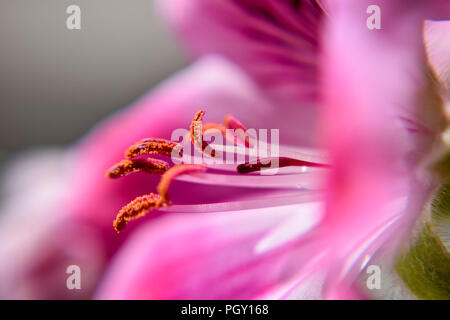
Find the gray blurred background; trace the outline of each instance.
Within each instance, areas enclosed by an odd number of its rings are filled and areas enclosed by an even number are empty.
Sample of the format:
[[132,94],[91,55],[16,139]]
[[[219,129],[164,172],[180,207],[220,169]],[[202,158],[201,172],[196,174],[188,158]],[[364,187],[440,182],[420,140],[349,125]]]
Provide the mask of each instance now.
[[[55,145],[66,145],[76,140],[99,120],[114,111],[127,105],[186,63],[181,50],[175,43],[171,35],[165,28],[155,9],[153,0],[39,0],[0,0],[0,140],[0,166],[20,151],[42,146]],[[81,7],[81,30],[67,30],[66,25],[66,9],[71,3]]]

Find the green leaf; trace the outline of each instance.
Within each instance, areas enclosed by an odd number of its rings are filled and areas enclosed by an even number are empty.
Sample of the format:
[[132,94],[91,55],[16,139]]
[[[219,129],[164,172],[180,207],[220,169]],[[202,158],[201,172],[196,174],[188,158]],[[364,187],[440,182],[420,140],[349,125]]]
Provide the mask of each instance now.
[[432,203],[432,208],[431,212],[432,220],[432,227],[436,234],[437,234],[448,251],[450,251],[450,184],[444,184],[439,190],[435,198]]
[[396,270],[406,285],[418,298],[425,299],[447,300],[450,299],[450,256],[448,248],[444,243],[449,244],[449,242],[444,239],[448,239],[450,222],[450,185],[447,184],[441,187],[431,205],[431,221],[424,223],[422,229],[412,243],[408,251],[399,258],[396,264]]

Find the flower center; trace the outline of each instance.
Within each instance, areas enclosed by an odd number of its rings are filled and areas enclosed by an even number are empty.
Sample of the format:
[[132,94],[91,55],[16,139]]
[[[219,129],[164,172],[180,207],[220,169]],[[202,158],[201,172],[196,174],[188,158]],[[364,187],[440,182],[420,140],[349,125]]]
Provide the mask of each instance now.
[[[153,158],[152,156],[163,156],[180,158],[184,155],[181,143],[159,138],[146,138],[130,146],[125,153],[126,158],[109,169],[105,175],[109,178],[118,178],[140,171],[152,174],[161,174],[162,176],[156,189],[158,193],[150,193],[136,198],[121,209],[112,224],[117,232],[123,230],[128,222],[141,217],[155,209],[171,205],[169,190],[171,182],[182,175],[196,173],[205,173],[208,168],[202,164],[176,164],[170,167],[169,163],[163,160]],[[190,141],[193,146],[203,154],[209,157],[215,157],[215,150],[208,143],[203,140],[203,134],[208,130],[217,130],[229,141],[236,145],[252,146],[255,140],[242,123],[230,114],[226,115],[222,124],[214,123],[209,123],[201,125],[206,111],[199,110],[194,115],[186,141]],[[238,173],[244,174],[259,171],[266,168],[272,167],[275,161],[279,167],[295,166],[326,167],[328,166],[320,162],[296,159],[289,157],[272,157],[270,158],[258,158],[257,160],[244,162],[238,165],[235,169]],[[234,136],[230,136],[227,129],[237,132]]]

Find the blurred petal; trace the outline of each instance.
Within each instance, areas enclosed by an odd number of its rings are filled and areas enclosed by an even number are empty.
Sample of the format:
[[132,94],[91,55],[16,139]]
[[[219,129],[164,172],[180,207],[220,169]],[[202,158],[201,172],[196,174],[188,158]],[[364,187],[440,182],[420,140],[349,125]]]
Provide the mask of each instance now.
[[[308,254],[309,247],[298,243],[316,224],[320,215],[319,206],[315,203],[304,203],[295,205],[221,213],[191,214],[174,214],[148,223],[135,232],[116,257],[96,297],[102,299],[250,299],[259,297],[276,286],[288,281],[300,271]],[[274,227],[286,231],[290,220],[290,231],[286,233],[292,236],[281,241],[273,238]],[[310,221],[303,230],[293,230],[297,226],[292,219]]]
[[[356,245],[371,238],[371,230],[378,227],[382,229],[390,225],[395,212],[390,206],[404,196],[409,196],[408,201],[401,211],[404,229],[408,229],[422,208],[428,185],[424,182],[417,183],[414,168],[424,157],[440,127],[432,108],[426,104],[427,115],[423,117],[423,95],[427,88],[426,68],[422,38],[422,11],[417,7],[426,7],[425,3],[393,1],[378,1],[382,15],[382,30],[369,30],[366,26],[367,15],[363,14],[371,1],[334,1],[332,8],[333,15],[327,26],[323,62],[324,128],[333,163],[328,182],[326,217],[323,226],[325,242],[331,246],[335,259],[344,266],[339,270],[338,263],[334,276],[335,282],[344,270],[360,271],[348,266],[347,257],[352,257],[351,264],[359,263],[367,251],[358,249],[360,260],[351,255]],[[372,242],[372,250],[387,238],[376,236]],[[401,236],[405,230],[397,230],[396,235]]]
[[[72,165],[71,153],[61,150],[43,149],[39,151],[30,151],[13,160],[13,164],[7,167],[7,173],[3,180],[2,187],[5,198],[0,209],[0,240],[4,245],[0,247],[0,299],[43,299],[86,298],[93,290],[105,259],[102,244],[95,231],[87,226],[64,223],[62,213],[65,209],[62,203],[65,193],[70,190],[67,175]],[[68,290],[66,286],[66,268],[76,262],[83,272],[82,290]]]
[[319,47],[320,22],[324,14],[316,0],[301,1],[279,0],[230,0],[220,1],[198,0],[178,0],[166,1],[162,0],[158,2],[169,23],[195,56],[207,53],[219,53],[224,55],[240,66],[250,74],[261,87],[268,91],[271,96],[284,103],[301,102],[315,102],[317,98],[317,62]]

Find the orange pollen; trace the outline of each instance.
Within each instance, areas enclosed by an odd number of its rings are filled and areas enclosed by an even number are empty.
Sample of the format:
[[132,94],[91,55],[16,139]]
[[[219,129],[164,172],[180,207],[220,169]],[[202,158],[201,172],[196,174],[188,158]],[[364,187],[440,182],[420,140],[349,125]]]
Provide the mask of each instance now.
[[191,142],[194,146],[197,146],[201,148],[202,144],[202,136],[203,130],[201,130],[202,125],[202,121],[206,111],[200,110],[195,114],[190,126],[190,130]]
[[148,195],[141,196],[136,198],[121,209],[117,215],[113,223],[113,227],[118,233],[123,230],[129,221],[135,219],[139,218],[143,216],[150,211],[157,208],[161,205],[161,198],[159,195],[152,193]]
[[126,151],[125,155],[127,158],[131,158],[142,155],[155,154],[162,154],[167,156],[171,156],[172,152],[175,148],[179,147],[179,144],[165,139],[160,139],[150,138],[148,139],[144,139],[133,145]]
[[129,174],[134,172],[141,171],[153,174],[161,174],[168,170],[168,163],[164,161],[156,159],[148,158],[147,159],[123,160],[112,167],[108,171],[106,175],[109,178],[118,178]]
[[194,173],[205,172],[206,168],[200,165],[184,164],[180,164],[174,166],[164,173],[157,187],[157,190],[161,198],[162,205],[168,205],[170,201],[169,192],[169,188],[172,181],[177,177],[185,174]]

